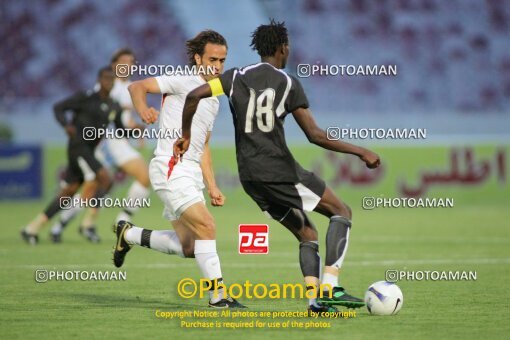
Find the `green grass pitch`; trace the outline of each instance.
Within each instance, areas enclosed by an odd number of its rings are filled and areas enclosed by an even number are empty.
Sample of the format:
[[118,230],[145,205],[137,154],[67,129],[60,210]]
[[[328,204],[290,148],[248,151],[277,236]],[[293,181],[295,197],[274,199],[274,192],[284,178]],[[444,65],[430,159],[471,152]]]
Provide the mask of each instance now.
[[[52,245],[48,238],[49,226],[41,233],[38,247],[28,247],[19,237],[19,229],[41,210],[56,189],[55,168],[64,163],[64,151],[60,148],[45,148],[45,200],[18,202],[1,202],[2,230],[0,238],[0,337],[4,339],[21,338],[182,338],[215,339],[236,338],[351,339],[507,338],[510,333],[508,314],[510,267],[510,190],[507,182],[498,182],[493,175],[485,183],[464,190],[456,186],[431,187],[426,196],[455,197],[455,207],[447,209],[379,209],[368,211],[361,209],[361,197],[366,195],[395,197],[395,182],[403,177],[414,184],[420,169],[448,167],[447,150],[439,147],[407,148],[378,148],[386,167],[385,180],[372,187],[364,188],[340,187],[335,189],[352,208],[354,217],[349,249],[340,280],[353,295],[362,296],[370,283],[384,279],[385,270],[465,270],[477,272],[477,281],[402,281],[398,283],[404,293],[404,306],[398,316],[386,317],[370,316],[365,308],[358,310],[357,318],[326,320],[332,327],[312,330],[295,329],[182,329],[178,320],[166,320],[155,317],[155,311],[206,310],[206,299],[182,299],[176,292],[177,282],[184,277],[200,278],[194,260],[175,257],[136,247],[126,258],[127,281],[58,281],[35,283],[35,269],[62,270],[114,270],[111,260],[111,249],[115,240],[110,227],[117,210],[104,210],[99,217],[99,233],[104,241],[99,245],[89,244],[77,234],[78,221],[71,224],[64,234],[64,244]],[[298,262],[298,243],[282,226],[264,216],[242,190],[226,188],[227,202],[225,207],[212,209],[217,225],[218,250],[226,283],[296,283],[302,280]],[[270,227],[270,253],[266,255],[239,255],[237,251],[237,226],[241,223],[268,223]],[[306,309],[306,301],[297,299],[262,300],[240,298],[253,311],[293,311]],[[162,206],[156,195],[151,194],[152,206],[133,217],[136,224],[153,229],[166,229],[169,225],[161,216]],[[214,148],[213,155],[217,172],[227,184],[230,175],[235,175],[235,156],[232,148]],[[313,147],[294,148],[295,156],[306,168],[315,160],[325,159],[323,151]],[[323,255],[327,219],[313,212],[312,217],[319,231]],[[494,146],[476,146],[475,151],[478,158],[491,158],[495,150]],[[121,197],[128,186],[123,184],[112,196]],[[331,178],[332,170],[325,160],[325,179]]]

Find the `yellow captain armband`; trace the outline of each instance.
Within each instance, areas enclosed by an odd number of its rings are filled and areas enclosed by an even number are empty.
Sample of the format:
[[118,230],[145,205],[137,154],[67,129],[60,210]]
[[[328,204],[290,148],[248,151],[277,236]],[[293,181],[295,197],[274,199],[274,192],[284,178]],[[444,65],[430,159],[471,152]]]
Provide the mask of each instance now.
[[210,85],[212,93],[212,96],[219,96],[224,94],[224,91],[221,82],[219,78],[216,78],[209,81],[208,82],[209,86]]

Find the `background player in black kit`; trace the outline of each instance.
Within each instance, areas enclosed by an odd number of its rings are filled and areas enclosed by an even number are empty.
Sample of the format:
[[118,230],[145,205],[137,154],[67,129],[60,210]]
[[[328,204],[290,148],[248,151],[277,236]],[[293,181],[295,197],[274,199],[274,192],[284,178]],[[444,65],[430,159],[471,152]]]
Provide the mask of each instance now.
[[[81,194],[81,199],[86,200],[93,197],[101,197],[108,191],[112,183],[107,171],[94,156],[94,151],[100,140],[96,135],[84,136],[84,131],[107,127],[113,121],[117,127],[122,128],[121,117],[122,109],[118,103],[112,100],[109,94],[113,86],[114,74],[110,66],[99,69],[98,78],[100,86],[99,91],[80,92],[54,105],[54,112],[57,120],[64,128],[69,137],[67,150],[68,164],[64,181],[64,186],[59,194],[55,197],[44,211],[40,214],[21,231],[22,238],[30,244],[35,245],[38,241],[38,233],[45,223],[62,209],[60,199],[64,197],[71,197],[77,192],[84,182],[88,182]],[[99,238],[94,227],[85,229],[80,228],[80,233],[92,242],[99,242]],[[68,119],[68,112],[73,113]]]
[[281,70],[285,67],[289,52],[288,36],[284,24],[272,21],[269,25],[259,26],[252,35],[252,46],[262,58],[260,63],[239,69],[230,69],[218,78],[194,90],[188,94],[183,111],[183,137],[175,143],[174,150],[175,155],[182,155],[189,146],[192,119],[201,98],[225,94],[229,97],[235,128],[236,151],[239,174],[244,190],[263,210],[290,230],[300,242],[299,252],[300,264],[307,287],[317,287],[319,283],[320,263],[317,230],[304,211],[316,211],[330,219],[326,237],[326,265],[322,282],[331,286],[332,290],[328,297],[309,300],[309,311],[331,311],[336,309],[331,305],[339,305],[355,308],[365,305],[362,300],[348,294],[338,283],[338,274],[344,259],[347,248],[352,217],[350,208],[336,196],[332,190],[325,185],[324,181],[302,168],[294,159],[286,144],[283,125],[287,112],[292,114],[310,142],[329,150],[356,155],[370,168],[376,168],[380,163],[379,156],[370,150],[340,141],[328,140],[326,132],[317,126],[309,109],[308,101],[299,81]]

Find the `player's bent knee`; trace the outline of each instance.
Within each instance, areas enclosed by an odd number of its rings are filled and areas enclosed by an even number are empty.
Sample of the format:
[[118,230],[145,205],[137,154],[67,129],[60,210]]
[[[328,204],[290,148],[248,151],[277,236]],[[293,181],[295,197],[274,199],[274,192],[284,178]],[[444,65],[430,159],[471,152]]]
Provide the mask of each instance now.
[[346,217],[350,219],[352,215],[352,212],[350,207],[346,204],[342,202],[341,201],[339,205],[337,204],[334,205],[331,210],[332,216],[336,215],[338,216],[342,216]]
[[317,241],[318,239],[318,234],[316,230],[308,227],[304,227],[306,228],[302,228],[298,233],[298,240],[301,242]]
[[348,218],[348,219],[352,219],[352,209],[347,204],[343,203],[344,207],[346,211],[346,212],[344,216]]
[[197,227],[197,231],[198,237],[199,235],[201,239],[215,239],[215,233],[216,229],[214,221],[211,219],[198,224]]

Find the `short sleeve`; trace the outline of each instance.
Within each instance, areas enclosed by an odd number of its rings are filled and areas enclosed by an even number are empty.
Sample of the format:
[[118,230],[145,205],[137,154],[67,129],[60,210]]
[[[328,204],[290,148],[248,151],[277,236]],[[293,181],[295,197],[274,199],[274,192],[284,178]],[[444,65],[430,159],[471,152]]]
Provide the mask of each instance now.
[[164,75],[155,77],[159,87],[162,94],[175,94],[179,93],[181,88],[180,83],[180,77],[175,76]]
[[237,72],[237,68],[233,68],[226,71],[221,75],[219,77],[223,90],[224,94],[228,96],[230,96],[231,91],[235,76]]
[[301,84],[298,79],[292,76],[289,76],[292,81],[292,84],[288,95],[285,102],[285,110],[288,112],[292,112],[299,108],[305,108],[305,109],[309,107],[309,103],[303,88]]

